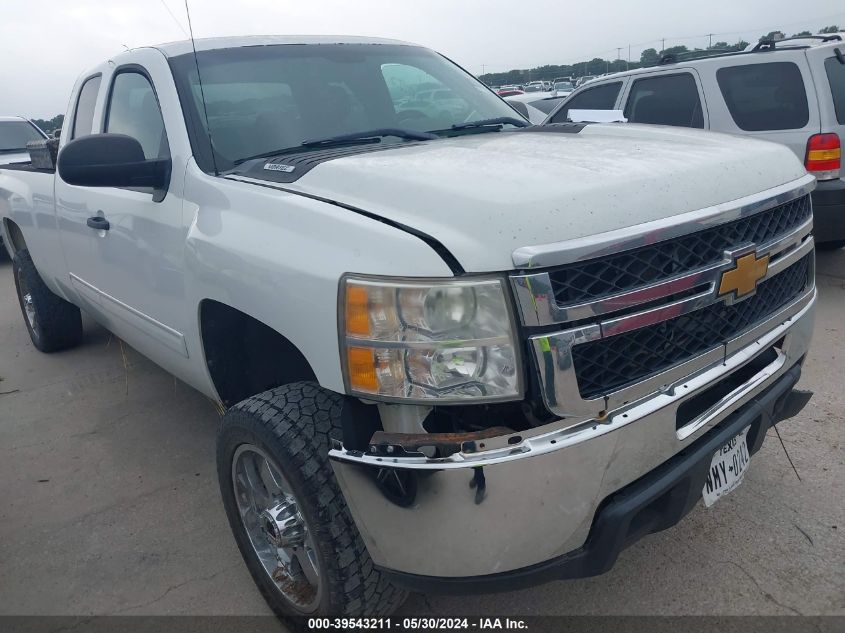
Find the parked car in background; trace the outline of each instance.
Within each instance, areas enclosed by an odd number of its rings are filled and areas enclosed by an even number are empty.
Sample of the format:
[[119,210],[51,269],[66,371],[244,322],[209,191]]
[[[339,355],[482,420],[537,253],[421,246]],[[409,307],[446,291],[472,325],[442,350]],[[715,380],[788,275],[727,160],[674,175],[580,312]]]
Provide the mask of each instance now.
[[421,91],[411,100],[402,102],[401,105],[397,105],[397,111],[403,113],[407,116],[414,116],[421,115],[433,120],[444,120],[467,115],[469,114],[467,102],[452,91],[447,89]]
[[555,92],[561,96],[565,96],[574,91],[575,87],[573,83],[569,81],[556,81],[553,85],[553,92]]
[[551,123],[567,121],[569,109],[621,109],[629,122],[697,128],[763,139],[786,145],[805,163],[806,169],[816,177],[818,185],[813,193],[816,239],[820,248],[833,249],[845,246],[845,185],[841,164],[841,141],[845,133],[845,47],[842,35],[832,34],[758,43],[746,51],[680,61],[668,60],[659,66],[618,73],[593,81],[572,93],[548,119]]
[[585,75],[583,76],[582,76],[577,79],[575,84],[576,88],[581,86],[586,83],[591,81],[596,78],[595,76],[591,75]]
[[6,164],[20,162],[28,162],[30,158],[26,146],[28,142],[46,139],[47,135],[31,121],[23,117],[17,116],[0,116],[0,164]]
[[572,77],[570,76],[566,76],[564,77],[555,78],[552,83],[554,84],[563,82],[567,82],[573,84],[574,87],[574,81]]
[[512,96],[525,94],[523,90],[509,89],[500,89],[496,91],[499,96],[504,98]]

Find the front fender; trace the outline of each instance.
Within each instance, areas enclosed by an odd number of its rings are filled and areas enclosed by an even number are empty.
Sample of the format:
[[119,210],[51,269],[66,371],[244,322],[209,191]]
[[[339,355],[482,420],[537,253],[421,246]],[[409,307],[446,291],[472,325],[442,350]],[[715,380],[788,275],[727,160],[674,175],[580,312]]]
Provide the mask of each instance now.
[[206,175],[192,163],[187,172],[184,213],[190,222],[185,252],[186,274],[190,280],[191,305],[198,306],[205,299],[213,299],[254,317],[283,335],[302,352],[323,387],[343,393],[338,336],[337,303],[339,278],[350,272],[381,275],[451,277],[453,273],[437,253],[421,239],[374,219],[326,202],[256,184]]

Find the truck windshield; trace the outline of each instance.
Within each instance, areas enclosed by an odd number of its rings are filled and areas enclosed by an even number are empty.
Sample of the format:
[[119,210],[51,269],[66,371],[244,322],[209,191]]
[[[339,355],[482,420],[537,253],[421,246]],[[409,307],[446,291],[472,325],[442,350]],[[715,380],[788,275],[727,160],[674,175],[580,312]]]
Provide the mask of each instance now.
[[26,144],[31,141],[42,140],[44,137],[29,122],[22,120],[17,121],[0,121],[0,152],[13,152],[26,151]]
[[[518,117],[514,110],[468,73],[436,53],[421,47],[385,44],[245,46],[199,52],[198,60],[202,80],[201,92],[193,54],[171,58],[170,63],[185,112],[197,162],[207,172],[213,171],[202,99],[203,94],[218,169],[229,170],[241,159],[287,148],[300,148],[304,141],[359,134],[367,130],[398,129],[449,136],[454,125],[470,121]],[[385,143],[402,143],[408,140],[393,136],[380,140]]]

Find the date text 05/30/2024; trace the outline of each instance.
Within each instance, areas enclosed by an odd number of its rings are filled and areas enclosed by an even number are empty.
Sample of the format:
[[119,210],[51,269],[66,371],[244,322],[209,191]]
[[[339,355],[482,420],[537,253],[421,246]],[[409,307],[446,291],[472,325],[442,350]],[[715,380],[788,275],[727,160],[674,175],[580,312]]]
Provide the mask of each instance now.
[[527,621],[517,618],[481,617],[474,618],[422,617],[407,617],[403,618],[309,618],[307,623],[308,629],[313,631],[324,630],[373,630],[396,631],[425,630],[433,631],[446,630],[524,630],[528,629]]

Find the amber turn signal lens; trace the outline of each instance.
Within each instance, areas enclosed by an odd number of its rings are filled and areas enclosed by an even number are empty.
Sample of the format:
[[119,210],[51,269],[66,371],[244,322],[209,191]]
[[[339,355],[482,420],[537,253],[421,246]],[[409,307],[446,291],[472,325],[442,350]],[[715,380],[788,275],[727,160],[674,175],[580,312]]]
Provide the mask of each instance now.
[[370,334],[370,323],[368,305],[368,292],[365,287],[359,286],[349,285],[346,290],[346,313],[345,318],[347,335],[352,335],[365,336]]
[[376,372],[376,363],[375,350],[371,348],[353,347],[347,348],[347,357],[349,381],[352,389],[363,392],[376,393],[379,391],[379,384]]

